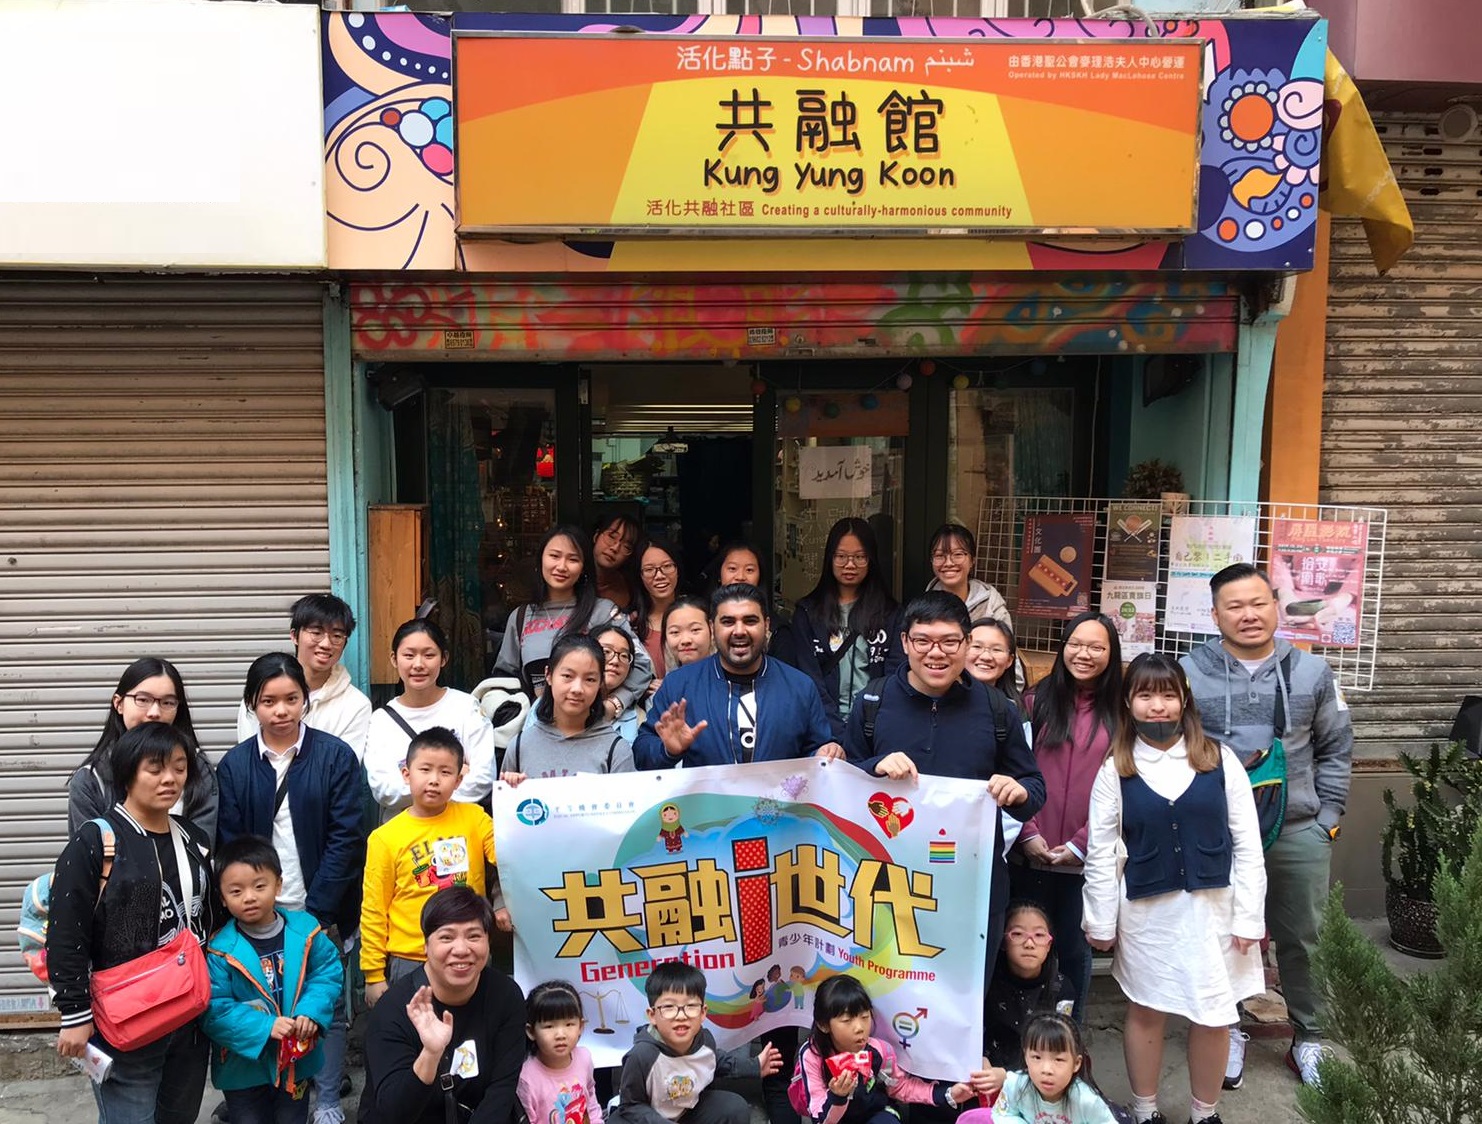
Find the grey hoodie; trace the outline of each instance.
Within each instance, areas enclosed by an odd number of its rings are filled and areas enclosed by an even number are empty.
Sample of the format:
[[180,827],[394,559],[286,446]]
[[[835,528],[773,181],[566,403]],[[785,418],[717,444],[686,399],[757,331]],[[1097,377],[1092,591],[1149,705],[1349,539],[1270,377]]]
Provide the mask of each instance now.
[[1324,829],[1337,825],[1345,809],[1350,787],[1353,738],[1349,711],[1326,660],[1277,639],[1274,652],[1252,676],[1223,646],[1220,638],[1213,638],[1181,658],[1206,734],[1232,748],[1243,761],[1271,745],[1274,732],[1275,701],[1278,692],[1287,693],[1278,666],[1292,652],[1290,693],[1285,700],[1285,730],[1280,734],[1287,760],[1288,789],[1284,832],[1303,827],[1315,818]]
[[635,771],[631,746],[610,722],[604,721],[573,736],[562,735],[553,725],[537,721],[520,731],[506,751],[502,771],[522,773],[529,778],[626,772]]

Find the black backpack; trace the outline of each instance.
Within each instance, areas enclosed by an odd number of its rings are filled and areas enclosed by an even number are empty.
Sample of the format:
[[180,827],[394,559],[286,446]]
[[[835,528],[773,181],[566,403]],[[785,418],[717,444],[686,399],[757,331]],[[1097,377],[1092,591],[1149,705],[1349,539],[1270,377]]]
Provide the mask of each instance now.
[[[864,739],[868,750],[873,753],[876,724],[884,687],[890,677],[882,676],[870,680],[862,692],[857,704],[861,710]],[[994,716],[996,747],[1000,755],[1008,742],[1008,716],[1005,697],[997,689],[986,687]]]

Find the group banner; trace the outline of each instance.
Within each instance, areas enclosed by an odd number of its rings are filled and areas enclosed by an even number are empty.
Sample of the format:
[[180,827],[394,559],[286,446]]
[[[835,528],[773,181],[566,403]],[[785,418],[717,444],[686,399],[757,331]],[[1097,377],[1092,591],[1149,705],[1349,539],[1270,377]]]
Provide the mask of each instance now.
[[839,39],[666,36],[454,34],[457,223],[463,234],[656,234],[673,231],[719,234],[903,235],[1034,232],[1076,235],[1190,234],[1195,226],[1203,44],[1191,39]]
[[678,960],[706,974],[707,1023],[722,1048],[735,1048],[774,1028],[810,1026],[814,992],[822,981],[845,972],[860,979],[876,1004],[876,1034],[897,1044],[904,1066],[922,1077],[961,1080],[979,1066],[988,912],[997,809],[981,782],[925,777],[914,783],[876,778],[846,763],[804,760],[524,781],[516,790],[496,785],[493,806],[501,885],[515,926],[515,977],[525,990],[544,980],[567,979],[580,993],[588,1023],[586,1042],[597,1066],[617,1065],[646,1017],[645,979],[658,963]]

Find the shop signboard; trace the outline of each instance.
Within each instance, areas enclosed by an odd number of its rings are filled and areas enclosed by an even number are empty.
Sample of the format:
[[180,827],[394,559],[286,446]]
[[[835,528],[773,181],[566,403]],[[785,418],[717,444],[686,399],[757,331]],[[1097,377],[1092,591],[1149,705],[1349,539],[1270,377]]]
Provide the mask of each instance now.
[[1167,595],[1164,626],[1166,631],[1211,635],[1218,633],[1212,617],[1209,579],[1226,566],[1241,562],[1254,562],[1256,540],[1256,519],[1252,516],[1175,516],[1171,520]]
[[1022,545],[1020,579],[1016,612],[1023,616],[1065,619],[1089,609],[1096,516],[1092,513],[1026,515]]
[[1277,597],[1279,616],[1277,636],[1294,641],[1310,642],[1333,647],[1358,647],[1358,617],[1363,592],[1368,525],[1361,521],[1314,520],[1273,517],[1271,525],[1271,552],[1270,577]]
[[873,494],[872,473],[872,448],[866,444],[852,445],[804,446],[798,450],[798,495],[802,500],[868,498]]
[[1195,231],[1202,51],[1199,40],[857,39],[454,33],[457,225],[462,235],[636,235],[680,232],[713,235],[905,235],[937,234],[1176,235]]

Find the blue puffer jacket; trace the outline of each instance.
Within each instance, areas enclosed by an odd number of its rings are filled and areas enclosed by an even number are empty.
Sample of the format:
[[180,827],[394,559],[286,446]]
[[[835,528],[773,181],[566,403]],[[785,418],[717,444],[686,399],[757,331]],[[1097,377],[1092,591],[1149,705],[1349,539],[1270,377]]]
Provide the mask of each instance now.
[[[284,921],[283,1007],[274,1002],[273,991],[262,970],[260,956],[233,920],[209,941],[207,963],[211,981],[211,1002],[202,1018],[203,1028],[214,1045],[211,1056],[213,1085],[219,1090],[235,1090],[270,1085],[292,1091],[319,1071],[323,1063],[323,1035],[330,1025],[335,1004],[343,986],[343,967],[332,942],[311,916],[300,911],[278,910]],[[273,1023],[279,1017],[307,1016],[321,1027],[312,1050],[280,1072],[278,1064],[279,1042],[270,1036]]]
[[[287,796],[298,856],[306,890],[305,909],[326,928],[335,923],[344,937],[354,933],[359,924],[367,841],[362,829],[362,770],[357,758],[346,742],[308,726],[303,743],[287,771]],[[218,846],[247,833],[271,839],[276,777],[272,765],[263,758],[256,735],[230,749],[217,767],[219,789]]]
[[[646,770],[675,767],[682,762],[685,768],[744,762],[745,758],[738,728],[737,711],[742,692],[726,676],[717,655],[666,674],[633,746],[636,768]],[[807,675],[769,656],[755,679],[756,721],[753,761],[784,760],[808,756],[833,738],[817,687]],[[682,699],[686,701],[686,720],[691,726],[704,719],[709,723],[679,760],[668,756],[654,725],[670,705]]]

